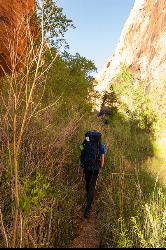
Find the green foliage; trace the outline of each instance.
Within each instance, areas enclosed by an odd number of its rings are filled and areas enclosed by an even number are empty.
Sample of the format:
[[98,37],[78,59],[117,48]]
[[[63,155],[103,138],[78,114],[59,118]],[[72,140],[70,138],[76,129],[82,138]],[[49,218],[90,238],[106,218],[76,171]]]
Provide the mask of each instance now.
[[134,230],[133,231],[133,238],[138,241],[137,244],[142,248],[165,248],[166,244],[165,239],[166,235],[165,231],[166,227],[166,196],[161,188],[159,188],[152,193],[152,197],[149,203],[145,203],[144,207],[143,208],[143,215],[145,223],[143,224],[141,220],[140,215],[131,218],[132,226]]
[[49,182],[47,181],[45,181],[45,177],[42,174],[38,173],[34,173],[32,177],[32,178],[25,177],[22,181],[22,186],[23,190],[20,199],[20,207],[22,211],[34,211],[32,210],[36,207],[38,208],[42,206],[46,199],[47,199],[50,186]]
[[[109,105],[117,107],[118,111],[124,116],[126,120],[131,120],[136,122],[137,126],[148,131],[152,131],[156,134],[158,132],[162,129],[165,129],[166,119],[165,107],[166,103],[166,97],[165,93],[166,87],[165,83],[154,86],[149,86],[144,82],[140,81],[136,82],[127,67],[123,64],[121,64],[121,70],[116,79],[113,83],[110,90],[109,94],[111,97],[108,96],[108,101]],[[115,96],[113,100],[112,96]]]
[[127,120],[133,120],[137,121],[138,125],[140,128],[149,130],[151,129],[153,124],[156,119],[156,115],[154,111],[152,106],[151,97],[149,93],[146,93],[146,87],[144,82],[140,82],[136,83],[132,75],[128,69],[124,64],[121,64],[121,70],[112,86],[112,90],[115,94],[117,98],[117,102],[116,105],[119,111],[126,119]]
[[[5,228],[10,227],[8,236],[13,229],[14,209],[13,199],[14,181],[13,160],[14,145],[13,138],[17,142],[19,139],[19,133],[22,128],[22,122],[25,117],[25,129],[22,134],[18,150],[17,159],[19,186],[18,198],[20,207],[19,208],[20,215],[17,234],[22,233],[22,238],[17,243],[25,247],[65,247],[69,245],[75,233],[75,229],[83,203],[83,186],[77,175],[79,148],[85,127],[93,126],[94,118],[89,120],[89,115],[91,115],[91,106],[89,94],[92,89],[92,83],[94,79],[90,74],[97,70],[93,62],[77,54],[73,56],[66,52],[57,56],[58,50],[64,40],[64,35],[68,28],[73,27],[71,20],[67,19],[61,8],[57,7],[56,2],[51,1],[45,1],[44,12],[44,33],[49,41],[51,49],[46,52],[46,48],[44,47],[40,66],[34,82],[34,75],[36,71],[37,57],[36,53],[34,60],[25,66],[25,71],[17,74],[13,77],[4,80],[1,93],[1,98],[4,104],[0,112],[1,117],[0,122],[3,139],[1,136],[0,148],[3,170],[1,174],[0,186],[3,194],[0,200]],[[37,20],[41,26],[41,6],[39,6],[37,15],[31,17],[31,23],[35,24]],[[37,38],[34,45],[34,51],[41,43],[41,32]],[[16,128],[13,128],[13,113],[16,113]],[[14,107],[16,96],[20,98],[18,102],[17,111]],[[33,94],[29,99],[29,107],[27,104],[28,95],[33,92]],[[13,135],[15,129],[16,133],[15,138]],[[28,106],[27,113],[24,111]],[[32,57],[28,55],[30,61]],[[11,79],[11,85],[8,83]],[[51,60],[56,57],[55,61]],[[50,69],[49,73],[46,68]],[[12,92],[10,88],[12,85]]]
[[[96,68],[93,62],[79,55],[78,53],[74,56],[70,55],[69,53],[65,52],[62,56],[58,56],[49,73],[48,79],[48,83],[46,87],[45,97],[45,101],[58,98],[61,96],[62,101],[61,103],[64,115],[66,115],[65,110],[68,112],[69,109],[73,109],[85,112],[87,111],[91,111],[91,105],[89,96],[89,92],[92,91],[92,84],[94,79],[91,75],[92,72],[96,71]],[[47,57],[48,63],[51,58]],[[55,53],[53,49],[53,53]]]
[[165,130],[166,128],[166,107],[166,82],[162,82],[164,83],[161,83],[152,87],[149,92],[151,106],[154,112],[155,112],[156,120],[155,118],[155,123],[153,124],[153,128],[156,134],[159,134],[161,130]]
[[47,0],[42,3],[38,0],[37,3],[37,15],[39,19],[39,26],[42,22],[42,14],[43,12],[44,28],[44,34],[48,41],[51,46],[53,47],[60,48],[64,43],[67,47],[67,44],[65,40],[64,35],[68,30],[70,28],[74,28],[74,26],[72,20],[68,19],[63,13],[63,8],[58,7],[57,2],[56,0]]
[[[130,106],[126,101],[125,105],[120,97],[124,94],[129,97],[128,87],[133,88],[130,75],[127,79],[126,89],[118,89],[117,92],[112,89],[113,96],[117,93],[121,93],[117,98],[111,99],[115,102],[110,102],[111,114],[108,119],[108,125],[104,128],[103,132],[105,144],[108,146],[105,165],[100,177],[101,179],[99,196],[98,201],[98,225],[100,232],[101,243],[103,247],[115,248],[160,247],[165,246],[165,222],[164,218],[165,214],[165,189],[161,193],[159,188],[162,183],[157,183],[156,176],[151,174],[149,169],[153,167],[150,159],[159,157],[159,155],[155,156],[155,152],[153,144],[154,137],[150,130],[140,126],[140,117],[134,118],[130,109],[128,113],[126,107]],[[154,110],[152,99],[149,98],[147,104]]]
[[[152,138],[149,133],[152,127],[164,112],[164,94],[157,96],[153,91],[147,92],[144,82],[135,83],[132,75],[125,65],[121,64],[121,70],[109,93],[105,93],[103,100],[111,109],[108,126],[105,128],[101,121],[91,112],[90,94],[93,93],[93,85],[94,79],[91,74],[97,70],[94,63],[78,54],[74,55],[64,52],[56,58],[48,74],[43,74],[43,78],[39,84],[38,92],[32,101],[32,108],[19,154],[20,208],[23,220],[23,237],[22,242],[24,246],[31,244],[30,240],[34,241],[37,247],[67,247],[73,238],[75,230],[82,208],[84,196],[83,185],[77,175],[78,162],[80,151],[79,146],[82,141],[84,132],[90,129],[102,130],[103,138],[107,150],[105,167],[100,176],[101,183],[97,186],[101,189],[98,201],[98,216],[101,239],[104,246],[127,248],[139,246],[143,247],[150,246],[165,246],[165,194],[154,195],[154,180],[147,172],[142,170],[143,163],[150,157],[154,157]],[[51,49],[43,59],[43,63],[40,67],[40,73],[50,65],[59,48],[64,42],[64,33],[74,25],[63,13],[63,9],[58,7],[56,1],[46,0],[44,7],[44,25],[45,35],[48,39]],[[13,197],[10,193],[13,188],[12,170],[12,155],[1,146],[3,170],[0,185],[3,190],[8,186],[8,192],[2,195],[5,227],[11,226],[12,203]],[[18,121],[22,121],[22,112],[25,106],[26,95],[20,92],[21,98],[17,115]],[[59,100],[56,105],[49,109],[39,110],[56,101]],[[8,142],[13,140],[11,131],[6,129],[4,134],[9,134]],[[38,2],[38,20],[41,24],[41,7]],[[12,91],[7,90],[8,83],[5,84],[5,95],[9,95]],[[2,116],[6,117],[6,106],[0,111]],[[42,83],[43,79],[47,82],[44,94]],[[161,87],[160,93],[164,93],[165,87]],[[17,88],[17,84],[18,78],[13,87]],[[29,82],[31,81],[31,72]]]
[[128,232],[125,225],[124,220],[121,218],[119,218],[120,230],[119,239],[117,241],[117,248],[132,248],[133,244],[132,240],[130,240],[128,236]]
[[[114,248],[154,248],[165,247],[165,230],[166,226],[165,213],[166,209],[165,190],[160,188],[158,184],[155,190],[155,180],[146,172],[137,170],[136,172],[132,171],[128,171],[120,173],[120,168],[124,167],[122,164],[115,159],[115,155],[111,154],[111,163],[105,163],[110,165],[112,162],[111,171],[116,174],[111,174],[107,169],[103,171],[108,171],[107,175],[102,173],[102,177],[98,202],[98,226],[100,230],[101,243],[103,247]],[[118,149],[117,154],[122,152]],[[109,165],[104,167],[108,169]],[[142,166],[138,167],[142,169]]]
[[[108,119],[108,123],[109,123],[111,127],[111,131],[114,135],[112,140],[115,146],[116,144],[118,149],[119,148],[123,154],[125,158],[126,159],[132,162],[137,164],[141,163],[147,159],[147,157],[153,157],[154,153],[153,143],[152,145],[153,136],[146,131],[146,130],[139,127],[137,121],[131,120],[126,120],[126,117],[122,116],[123,115],[119,112],[117,107],[112,107],[111,110],[111,114]],[[111,152],[111,154],[113,153],[115,152]]]

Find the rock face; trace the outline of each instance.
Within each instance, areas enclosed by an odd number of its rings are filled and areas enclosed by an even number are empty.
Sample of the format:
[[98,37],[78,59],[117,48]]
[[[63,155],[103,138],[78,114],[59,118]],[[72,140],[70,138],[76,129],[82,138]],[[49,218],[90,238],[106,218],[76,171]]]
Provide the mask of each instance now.
[[23,55],[26,45],[27,41],[26,36],[28,29],[29,29],[25,23],[25,16],[26,16],[34,9],[35,5],[35,0],[0,0],[0,55],[0,76],[4,75],[5,72],[9,73],[11,70],[13,63],[13,59],[11,51],[15,53],[16,57]]
[[[133,73],[135,79],[144,80],[149,83],[158,84],[166,79],[166,0],[135,0],[135,3],[128,19],[122,31],[121,37],[114,54],[106,63],[103,69],[99,74],[97,78],[97,86],[94,88],[102,94],[104,91],[108,91],[111,84],[111,80],[116,76],[120,69],[120,62],[125,63]],[[97,105],[100,103],[99,99]]]

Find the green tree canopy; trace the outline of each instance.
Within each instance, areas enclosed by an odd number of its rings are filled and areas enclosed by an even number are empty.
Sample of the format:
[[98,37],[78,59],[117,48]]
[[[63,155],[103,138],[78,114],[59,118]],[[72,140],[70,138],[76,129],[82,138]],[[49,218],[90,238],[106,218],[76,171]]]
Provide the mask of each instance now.
[[65,45],[65,47],[69,47],[64,37],[64,35],[68,30],[70,28],[75,28],[72,20],[67,18],[65,14],[63,12],[63,8],[58,7],[57,2],[56,0],[37,0],[37,16],[39,21],[39,25],[41,25],[42,21],[42,17],[44,22],[43,25],[44,30],[44,34],[48,41],[50,46],[53,47],[59,48],[63,45]]

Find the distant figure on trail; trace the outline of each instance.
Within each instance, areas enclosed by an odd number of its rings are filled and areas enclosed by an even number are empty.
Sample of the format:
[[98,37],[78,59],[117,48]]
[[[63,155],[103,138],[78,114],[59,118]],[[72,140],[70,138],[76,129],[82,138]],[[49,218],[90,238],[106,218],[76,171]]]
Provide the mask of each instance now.
[[80,146],[81,151],[80,156],[80,164],[78,172],[84,172],[85,179],[86,185],[86,195],[87,203],[86,207],[84,211],[84,218],[88,218],[90,214],[90,211],[92,204],[95,190],[97,178],[98,178],[100,168],[104,166],[105,150],[104,145],[101,141],[101,133],[94,130],[95,131],[89,131],[85,134],[85,138],[83,142]]

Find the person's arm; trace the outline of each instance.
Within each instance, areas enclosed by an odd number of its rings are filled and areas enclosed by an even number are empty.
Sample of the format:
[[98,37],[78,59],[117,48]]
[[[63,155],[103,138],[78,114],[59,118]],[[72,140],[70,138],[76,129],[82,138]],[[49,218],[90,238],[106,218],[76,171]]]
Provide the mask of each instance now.
[[[80,156],[78,170],[78,175],[81,176],[83,175],[83,168],[81,166],[81,156]],[[80,146],[81,154],[84,148],[83,142]]]
[[79,165],[78,170],[78,174],[79,176],[83,176],[83,173],[84,171]]
[[103,142],[101,145],[101,169],[103,167],[105,159],[105,148]]
[[82,174],[83,170],[82,166],[81,168],[81,163],[79,159],[78,172],[79,175]]
[[101,168],[102,168],[104,164],[105,156],[103,153],[101,156]]

